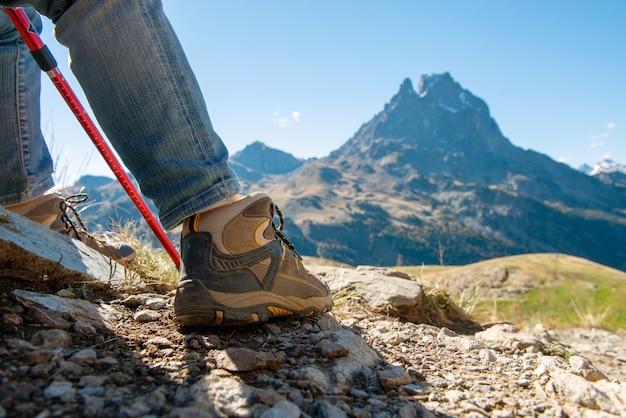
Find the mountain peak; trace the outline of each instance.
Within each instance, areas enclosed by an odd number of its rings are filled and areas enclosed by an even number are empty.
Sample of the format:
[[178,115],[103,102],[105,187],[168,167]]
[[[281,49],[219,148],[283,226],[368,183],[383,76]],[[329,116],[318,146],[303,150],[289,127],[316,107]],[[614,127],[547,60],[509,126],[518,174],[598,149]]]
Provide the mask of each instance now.
[[399,93],[410,94],[415,94],[415,90],[414,90],[412,82],[409,78],[405,78],[400,87]]
[[257,140],[240,151],[231,156],[230,161],[231,166],[236,170],[238,175],[247,180],[255,180],[262,177],[265,174],[283,174],[294,170],[300,167],[303,163],[303,161],[286,152],[268,146],[264,143]]
[[420,79],[418,87],[418,92],[421,97],[426,96],[430,91],[439,90],[450,91],[451,89],[458,90],[462,90],[460,85],[453,79],[449,72],[443,72],[445,73],[423,75]]
[[595,165],[589,173],[589,175],[594,176],[603,173],[609,174],[614,173],[619,173],[626,174],[626,166],[623,165],[609,158],[604,158]]

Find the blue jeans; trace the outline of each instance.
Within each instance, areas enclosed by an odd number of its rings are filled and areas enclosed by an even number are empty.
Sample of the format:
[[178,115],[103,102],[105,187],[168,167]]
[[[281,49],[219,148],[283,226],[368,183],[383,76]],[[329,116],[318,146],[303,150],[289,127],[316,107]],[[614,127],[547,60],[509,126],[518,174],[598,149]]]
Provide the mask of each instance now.
[[[56,0],[0,1],[0,5],[32,4],[38,11],[51,17],[56,24],[56,36],[59,42],[68,47],[72,62],[71,68],[79,82],[102,129],[124,163],[136,178],[144,195],[152,200],[158,209],[161,222],[166,229],[174,228],[186,218],[217,202],[240,192],[240,186],[235,174],[228,165],[228,151],[213,129],[199,86],[175,34],[163,12],[161,0],[76,0]],[[18,203],[51,187],[51,161],[39,128],[39,72],[5,13],[0,13],[0,66],[2,109],[0,116],[0,204]]]

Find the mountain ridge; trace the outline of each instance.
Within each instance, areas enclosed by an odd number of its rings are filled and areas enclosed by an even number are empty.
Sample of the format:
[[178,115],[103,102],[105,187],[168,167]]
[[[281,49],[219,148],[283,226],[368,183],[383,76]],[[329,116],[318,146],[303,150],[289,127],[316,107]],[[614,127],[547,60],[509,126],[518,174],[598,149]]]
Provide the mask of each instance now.
[[360,127],[352,137],[326,157],[304,160],[256,141],[231,157],[230,163],[239,176],[245,192],[263,190],[272,196],[287,217],[285,232],[302,254],[323,257],[354,265],[465,264],[495,257],[534,252],[557,252],[581,257],[626,271],[626,189],[583,173],[540,153],[518,147],[502,134],[486,103],[456,82],[449,73],[422,75],[416,91],[407,77],[383,109]]
[[245,183],[247,190],[268,189],[276,201],[282,204],[298,229],[296,245],[316,250],[313,254],[354,264],[366,263],[391,265],[401,261],[415,264],[440,262],[441,247],[445,248],[449,262],[466,263],[496,256],[533,252],[565,252],[624,269],[623,251],[609,248],[624,242],[626,193],[535,151],[520,149],[503,136],[486,103],[454,81],[449,73],[423,76],[416,92],[409,78],[403,81],[398,91],[377,115],[362,125],[350,139],[326,157],[307,162],[286,175],[269,175],[262,181]]

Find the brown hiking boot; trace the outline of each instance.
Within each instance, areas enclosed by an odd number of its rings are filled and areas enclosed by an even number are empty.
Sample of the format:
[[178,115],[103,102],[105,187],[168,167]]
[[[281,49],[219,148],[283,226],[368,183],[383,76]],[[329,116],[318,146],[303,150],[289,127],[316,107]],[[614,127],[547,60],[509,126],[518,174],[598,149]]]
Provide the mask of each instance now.
[[83,202],[87,199],[87,194],[78,194],[64,198],[57,194],[47,194],[40,197],[32,199],[22,203],[4,207],[8,210],[23,216],[33,221],[41,224],[55,231],[64,233],[119,263],[126,265],[135,258],[135,250],[125,243],[110,243],[96,238],[88,232],[77,211],[72,205]]
[[[256,193],[234,203],[193,216],[185,221],[181,238],[181,259],[180,279],[174,304],[176,324],[194,326],[232,325],[266,321],[271,318],[291,315],[301,317],[310,316],[331,310],[333,302],[327,285],[320,279],[307,271],[292,244],[288,242],[281,232],[283,224],[282,215],[266,194]],[[279,217],[280,225],[275,227],[273,220],[275,214]]]

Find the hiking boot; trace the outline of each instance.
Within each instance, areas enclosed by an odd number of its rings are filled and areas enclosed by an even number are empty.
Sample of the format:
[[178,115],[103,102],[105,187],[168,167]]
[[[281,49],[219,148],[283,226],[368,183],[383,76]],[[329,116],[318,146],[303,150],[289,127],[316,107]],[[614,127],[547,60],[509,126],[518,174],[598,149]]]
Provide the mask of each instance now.
[[[188,326],[234,325],[266,321],[270,318],[288,316],[306,317],[329,311],[333,303],[328,287],[320,278],[308,272],[292,244],[282,234],[283,221],[281,213],[266,194],[256,193],[236,202],[192,216],[184,222],[181,238],[181,254],[180,277],[174,304],[176,324]],[[274,224],[274,215],[279,217],[279,227]]]
[[135,257],[135,250],[130,246],[123,243],[109,243],[96,238],[88,232],[77,211],[72,205],[80,203],[87,199],[87,194],[78,194],[64,198],[57,194],[47,194],[19,204],[6,206],[7,210],[14,212],[55,231],[64,233],[119,263],[125,265],[131,262]]

